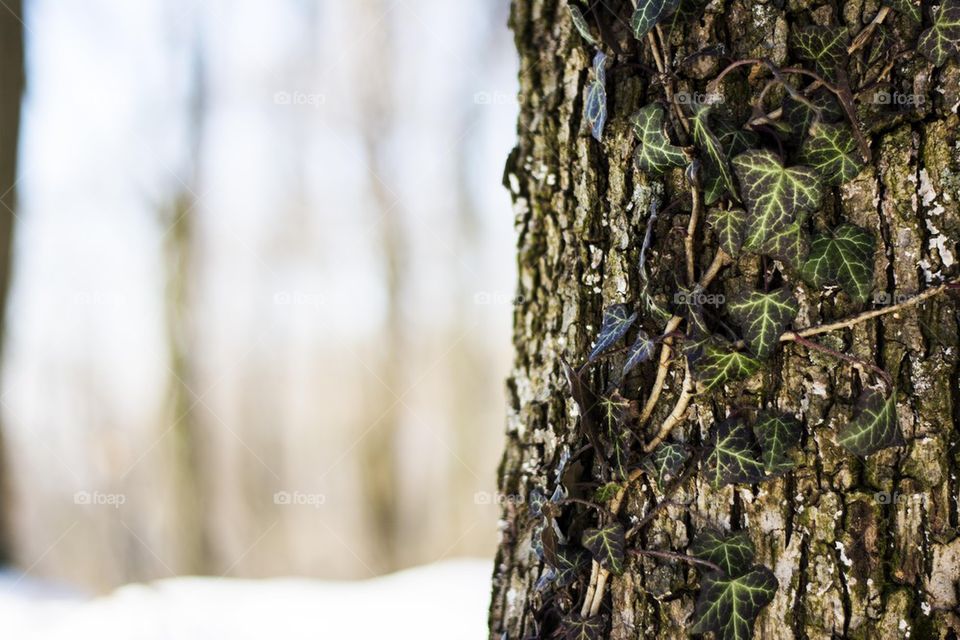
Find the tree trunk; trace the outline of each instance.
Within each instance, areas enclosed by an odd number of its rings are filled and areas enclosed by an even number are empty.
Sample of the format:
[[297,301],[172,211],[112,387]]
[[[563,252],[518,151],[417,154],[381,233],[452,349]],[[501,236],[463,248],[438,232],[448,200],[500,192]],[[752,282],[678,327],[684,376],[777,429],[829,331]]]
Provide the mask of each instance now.
[[[700,444],[733,406],[773,408],[800,417],[805,426],[794,471],[759,485],[737,484],[714,490],[698,469],[683,484],[667,505],[629,546],[687,553],[692,539],[705,527],[747,531],[756,549],[756,560],[773,570],[780,587],[754,623],[754,638],[957,638],[960,633],[960,538],[957,525],[960,484],[960,318],[955,297],[941,295],[900,311],[818,336],[820,343],[880,366],[891,374],[898,390],[897,416],[906,444],[860,458],[837,445],[836,430],[849,420],[864,376],[848,363],[788,342],[753,377],[695,397],[670,439]],[[638,264],[652,204],[661,209],[689,191],[681,168],[656,178],[635,168],[630,115],[648,103],[666,101],[649,43],[631,38],[629,2],[598,3],[594,12],[579,4],[611,59],[606,72],[609,116],[602,144],[593,139],[583,116],[594,51],[574,29],[564,0],[514,0],[511,21],[521,59],[519,141],[507,164],[504,180],[514,199],[518,236],[519,304],[514,315],[515,362],[508,384],[507,442],[498,477],[504,500],[502,532],[493,580],[490,638],[554,637],[560,617],[580,610],[590,576],[589,568],[569,589],[569,599],[535,587],[546,567],[531,550],[535,527],[527,501],[533,488],[552,494],[562,451],[572,452],[569,468],[582,463],[582,476],[569,488],[571,497],[594,500],[594,488],[604,481],[565,380],[562,362],[585,363],[606,306],[639,301],[641,286]],[[863,306],[832,292],[808,286],[786,269],[784,279],[801,303],[794,327],[816,325],[915,294],[956,275],[957,240],[960,236],[960,67],[954,59],[938,67],[916,54],[915,42],[931,19],[926,6],[922,26],[893,11],[878,29],[887,39],[875,52],[905,51],[889,71],[890,90],[916,98],[904,109],[858,99],[858,119],[873,152],[863,171],[840,188],[828,188],[811,226],[847,221],[869,230],[877,242],[872,301]],[[733,59],[768,58],[780,68],[797,63],[790,35],[806,25],[838,25],[858,35],[882,9],[878,0],[763,2],[713,1],[695,18],[666,31],[665,61],[677,70],[674,91],[699,92]],[[690,565],[630,556],[624,575],[611,576],[602,604],[607,638],[684,638],[690,635],[701,574]],[[685,280],[684,235],[691,213],[687,202],[656,220],[646,260],[651,292],[670,295]],[[656,484],[642,476],[628,490],[617,520],[629,528],[663,497]],[[639,437],[648,443],[675,405],[685,372],[679,362],[671,366],[664,393]],[[764,66],[750,66],[735,73],[742,96],[726,94],[727,106],[749,118],[749,101],[771,76]],[[730,295],[739,280],[759,274],[765,263],[749,255],[723,271],[708,290]],[[657,368],[656,356],[630,376],[622,392],[642,405],[651,393]],[[702,230],[695,235],[697,272],[702,274],[719,248],[713,233]],[[621,370],[622,354],[590,367],[590,385],[601,389]],[[664,330],[664,320],[642,313],[637,323],[653,336]],[[723,58],[687,56],[716,43],[724,46]],[[874,48],[878,34],[852,58],[856,65]],[[682,129],[671,112],[674,145]],[[590,512],[578,504],[563,509]]]
[[[22,93],[24,85],[23,46],[23,12],[20,0],[10,0],[0,13],[0,338],[5,327],[6,305],[10,279],[12,239],[17,202],[16,195],[18,142]],[[10,493],[6,482],[3,437],[3,431],[0,427],[0,565],[10,560],[11,552],[11,534],[8,521]]]

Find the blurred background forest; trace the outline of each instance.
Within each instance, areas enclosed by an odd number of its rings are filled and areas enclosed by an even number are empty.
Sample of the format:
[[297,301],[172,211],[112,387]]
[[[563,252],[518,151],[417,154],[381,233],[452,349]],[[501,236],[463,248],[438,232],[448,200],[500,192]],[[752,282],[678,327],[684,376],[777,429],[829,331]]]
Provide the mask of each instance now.
[[[0,245],[6,303],[0,399],[4,489],[0,550],[18,570],[99,592],[127,582],[189,574],[360,578],[452,557],[493,555],[499,509],[491,501],[502,438],[514,274],[512,213],[500,177],[515,137],[517,62],[507,23],[508,0],[83,0],[0,0],[0,193]],[[25,39],[25,58],[18,56],[19,32]]]

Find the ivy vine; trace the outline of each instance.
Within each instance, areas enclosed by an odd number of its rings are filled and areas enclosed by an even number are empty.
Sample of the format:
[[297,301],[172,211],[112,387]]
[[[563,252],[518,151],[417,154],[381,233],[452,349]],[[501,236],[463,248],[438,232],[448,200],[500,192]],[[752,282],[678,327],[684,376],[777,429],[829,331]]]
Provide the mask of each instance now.
[[[636,139],[635,167],[654,177],[682,169],[690,196],[661,207],[653,202],[640,255],[641,294],[636,304],[615,304],[603,310],[600,327],[586,361],[580,367],[564,362],[568,391],[579,413],[580,449],[564,448],[552,488],[534,488],[529,497],[534,552],[545,567],[536,588],[549,604],[536,614],[541,637],[592,640],[602,637],[611,622],[602,606],[609,578],[628,572],[633,558],[685,563],[702,571],[690,632],[712,632],[721,640],[752,638],[754,620],[780,586],[770,569],[756,562],[749,532],[706,528],[696,535],[687,553],[640,547],[636,540],[686,481],[699,472],[715,489],[738,483],[757,484],[790,472],[796,467],[804,425],[795,416],[769,408],[726,407],[726,418],[711,428],[700,447],[672,437],[693,398],[711,394],[719,405],[726,385],[756,374],[786,343],[821,352],[852,365],[868,380],[849,421],[838,429],[836,441],[854,455],[865,456],[905,443],[897,423],[895,384],[890,374],[872,363],[822,345],[812,337],[910,307],[960,285],[956,280],[935,286],[908,300],[812,327],[794,328],[800,306],[793,292],[801,280],[814,290],[835,288],[855,306],[867,303],[873,290],[876,241],[873,232],[845,220],[831,228],[819,214],[826,191],[854,180],[871,159],[871,148],[856,115],[864,70],[887,65],[883,22],[892,11],[917,24],[929,20],[916,42],[916,52],[937,67],[960,55],[960,0],[944,0],[933,13],[911,0],[886,0],[874,20],[854,38],[845,28],[812,25],[796,30],[789,45],[797,66],[779,67],[764,59],[731,60],[705,87],[714,100],[678,100],[676,84],[680,76],[669,54],[670,33],[678,25],[703,13],[704,0],[635,0],[629,30],[657,66],[647,71],[656,79],[665,99],[642,106],[630,119]],[[607,116],[607,66],[625,55],[609,21],[609,11],[579,0],[566,0],[573,27],[586,45],[595,48],[583,110],[592,137],[602,143]],[[690,216],[684,239],[686,281],[678,286],[670,306],[648,288],[646,260],[657,218],[686,208]],[[718,107],[726,82],[739,69],[770,77],[751,100],[752,114],[744,123]],[[752,281],[737,283],[739,293],[714,308],[704,303],[716,275],[748,255],[760,256],[762,286]],[[660,496],[638,521],[626,523],[619,514],[626,496],[644,477]],[[649,427],[674,362],[683,365],[683,382],[673,408],[657,429]],[[623,389],[629,374],[649,361],[655,373],[652,387],[642,406]],[[703,218],[718,246],[709,266],[697,276],[697,230]],[[617,354],[624,363],[607,387],[595,387],[595,370]],[[599,480],[589,498],[577,497],[585,475]],[[723,48],[715,45],[693,55],[723,57]]]

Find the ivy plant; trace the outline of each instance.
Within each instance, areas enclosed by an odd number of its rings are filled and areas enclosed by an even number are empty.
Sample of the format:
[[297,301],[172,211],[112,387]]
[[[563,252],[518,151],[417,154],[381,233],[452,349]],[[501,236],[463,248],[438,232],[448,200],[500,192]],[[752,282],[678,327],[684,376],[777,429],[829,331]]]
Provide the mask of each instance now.
[[[553,473],[555,484],[531,491],[532,550],[545,567],[537,586],[558,611],[543,633],[576,640],[603,638],[611,622],[604,600],[609,579],[632,571],[634,561],[683,562],[702,569],[690,633],[711,633],[721,640],[751,639],[755,620],[779,589],[777,578],[757,557],[753,542],[761,532],[723,530],[718,523],[701,526],[686,552],[641,547],[638,541],[657,537],[638,535],[675,501],[675,493],[695,478],[716,490],[773,481],[794,472],[804,460],[804,434],[819,428],[767,401],[744,407],[727,400],[743,381],[764,385],[760,372],[786,349],[815,350],[849,364],[859,373],[850,388],[864,389],[857,400],[834,398],[849,416],[830,436],[852,456],[863,457],[906,444],[897,420],[897,393],[892,376],[875,364],[821,344],[814,336],[855,325],[926,299],[927,293],[886,309],[864,309],[874,288],[878,232],[839,218],[829,203],[861,173],[871,154],[854,99],[892,60],[875,22],[856,35],[836,24],[795,28],[788,46],[792,66],[777,67],[768,59],[732,60],[705,85],[707,101],[677,100],[678,82],[693,87],[704,79],[683,77],[682,62],[667,54],[672,26],[703,11],[703,0],[637,0],[630,16],[619,16],[634,38],[635,51],[620,51],[593,4],[567,4],[574,39],[596,50],[587,77],[584,115],[592,136],[601,142],[607,123],[607,67],[613,78],[638,67],[654,73],[647,99],[626,122],[609,123],[614,136],[632,129],[636,142],[633,158],[637,172],[662,180],[674,198],[669,204],[653,201],[639,257],[640,300],[621,300],[597,310],[599,325],[589,346],[563,363],[567,391],[580,418]],[[685,222],[685,263],[676,262],[676,287],[668,292],[651,291],[645,260],[655,241],[654,224],[669,214]],[[916,56],[939,66],[960,53],[960,0],[945,0],[930,16],[916,43]],[[749,119],[721,102],[725,78],[743,66],[753,68]],[[852,313],[820,325],[797,327],[802,307],[836,295]],[[926,6],[913,0],[883,0],[883,15],[893,9],[917,25],[924,25]],[[694,397],[718,418],[703,432],[686,414]],[[628,520],[619,512],[629,496],[645,505],[646,515]],[[715,278],[726,267],[735,271],[722,292],[710,293]],[[654,380],[648,395],[638,397],[636,380]],[[708,46],[690,57],[723,55],[722,51]],[[710,254],[713,262],[697,276],[697,268]],[[662,398],[673,396],[673,409],[662,406]],[[712,234],[697,233],[704,221]],[[683,382],[668,385],[671,374]],[[959,285],[944,282],[938,291]]]

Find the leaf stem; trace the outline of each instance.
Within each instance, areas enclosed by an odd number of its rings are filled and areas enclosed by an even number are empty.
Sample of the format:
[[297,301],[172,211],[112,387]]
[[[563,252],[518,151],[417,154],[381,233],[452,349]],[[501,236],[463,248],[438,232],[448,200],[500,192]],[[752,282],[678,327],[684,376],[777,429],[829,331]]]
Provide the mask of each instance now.
[[641,549],[631,549],[629,552],[636,555],[653,557],[684,562],[692,564],[705,566],[716,571],[722,571],[721,567],[715,563],[688,555],[670,551],[664,551]]
[[[654,384],[641,412],[638,424],[642,427],[649,419],[659,399],[669,371],[672,339],[664,339],[661,350],[658,371]],[[705,289],[716,277],[722,268],[731,263],[731,258],[722,249],[718,249],[713,261],[701,278],[699,285]],[[673,315],[665,327],[664,334],[670,334],[677,330],[683,320],[682,316]]]
[[827,354],[845,361],[860,369],[868,369],[883,379],[890,389],[894,387],[892,378],[888,372],[873,364],[850,355],[825,346],[796,334],[794,334],[793,341],[796,343],[811,349]]
[[893,313],[918,305],[928,299],[948,290],[960,287],[960,277],[927,290],[902,302],[886,307],[870,310],[848,318],[834,322],[816,325],[792,332],[786,332],[779,337],[781,342],[794,341],[797,336],[804,338],[841,329],[849,328],[874,318]]

